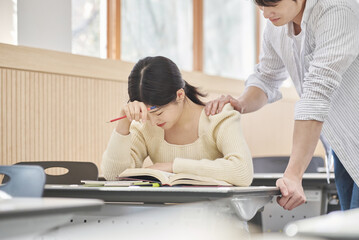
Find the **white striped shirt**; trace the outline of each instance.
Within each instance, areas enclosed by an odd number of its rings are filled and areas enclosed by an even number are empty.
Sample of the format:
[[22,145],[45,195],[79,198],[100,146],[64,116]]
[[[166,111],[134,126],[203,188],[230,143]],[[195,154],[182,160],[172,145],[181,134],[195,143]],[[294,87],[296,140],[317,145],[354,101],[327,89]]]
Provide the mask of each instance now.
[[[302,32],[300,49],[295,47],[292,22],[278,28],[269,22],[266,27],[264,34],[260,63],[256,66],[255,71],[246,81],[246,87],[253,86],[259,87],[267,94],[269,103],[279,100],[282,96],[278,89],[289,74],[300,97],[295,107],[295,120],[315,120],[324,122],[322,133],[327,140],[354,181],[359,185],[359,3],[355,0],[307,0],[301,24]],[[295,51],[300,51],[298,55]]]

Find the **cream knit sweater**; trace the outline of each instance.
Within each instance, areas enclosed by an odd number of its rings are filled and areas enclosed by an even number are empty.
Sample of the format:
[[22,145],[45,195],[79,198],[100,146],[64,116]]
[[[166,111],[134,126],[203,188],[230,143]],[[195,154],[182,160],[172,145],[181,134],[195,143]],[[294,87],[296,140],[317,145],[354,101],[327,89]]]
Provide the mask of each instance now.
[[112,180],[127,168],[141,168],[144,160],[148,155],[154,163],[173,162],[173,173],[187,173],[210,177],[226,181],[234,185],[241,186],[250,186],[253,176],[253,166],[250,152],[243,136],[240,124],[240,113],[234,110],[230,104],[226,104],[221,113],[213,116],[206,116],[203,109],[199,121],[198,134],[199,138],[191,144],[181,145],[170,144],[164,140],[164,130],[149,123],[143,124],[133,121],[130,127],[130,134],[125,136],[118,133],[114,130],[109,141],[107,148],[103,155],[103,160],[101,166],[104,177],[108,180]]

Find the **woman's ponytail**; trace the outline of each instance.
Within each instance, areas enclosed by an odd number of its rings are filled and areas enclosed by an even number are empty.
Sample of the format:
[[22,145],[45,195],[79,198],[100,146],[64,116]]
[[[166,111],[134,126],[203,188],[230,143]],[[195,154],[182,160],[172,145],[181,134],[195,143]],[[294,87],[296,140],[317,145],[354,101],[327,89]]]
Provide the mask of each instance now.
[[185,83],[184,90],[186,94],[187,97],[193,102],[199,105],[200,105],[204,106],[205,104],[201,101],[199,97],[206,97],[207,95],[208,94],[201,93],[198,89],[198,88],[191,85],[187,82],[184,80],[183,80]]

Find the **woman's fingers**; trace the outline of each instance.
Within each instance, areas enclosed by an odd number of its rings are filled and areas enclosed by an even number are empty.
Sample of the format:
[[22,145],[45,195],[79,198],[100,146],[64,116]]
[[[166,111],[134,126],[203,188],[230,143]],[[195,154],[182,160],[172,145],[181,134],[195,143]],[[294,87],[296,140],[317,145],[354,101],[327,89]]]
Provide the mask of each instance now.
[[146,106],[145,104],[141,102],[140,106],[141,118],[144,123],[146,122],[147,118],[147,111],[148,111]]
[[147,119],[147,109],[146,105],[142,102],[135,101],[127,104],[124,108],[125,113],[129,121],[135,120],[136,121],[141,121],[139,120],[146,121]]
[[124,106],[123,110],[127,118],[130,122],[132,121],[130,109],[129,104],[125,105],[127,106]]
[[134,114],[134,119],[135,121],[139,121],[140,119],[140,107],[138,102],[135,102],[137,103],[133,104],[134,109],[133,116]]

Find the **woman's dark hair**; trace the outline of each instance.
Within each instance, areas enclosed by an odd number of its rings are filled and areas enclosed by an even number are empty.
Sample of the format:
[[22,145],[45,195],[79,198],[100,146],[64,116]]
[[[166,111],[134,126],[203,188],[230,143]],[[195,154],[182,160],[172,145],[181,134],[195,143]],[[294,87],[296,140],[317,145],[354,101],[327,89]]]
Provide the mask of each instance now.
[[[256,5],[261,6],[267,7],[271,7],[276,6],[277,3],[283,0],[254,0]],[[295,1],[297,0],[292,0]]]
[[206,105],[198,98],[207,96],[197,90],[197,88],[189,84],[184,80],[183,80],[180,72],[176,64],[169,59],[161,56],[157,56],[155,57],[147,57],[138,61],[135,65],[130,74],[128,80],[128,92],[131,102],[136,100],[152,106],[162,106],[168,104],[176,99],[176,93],[179,89],[183,88],[188,98],[195,103],[201,105]]

